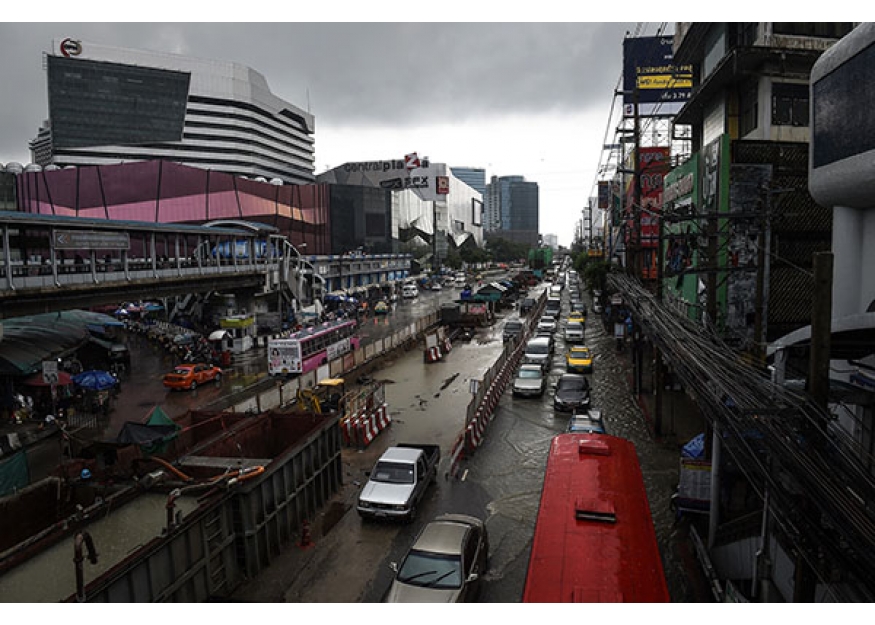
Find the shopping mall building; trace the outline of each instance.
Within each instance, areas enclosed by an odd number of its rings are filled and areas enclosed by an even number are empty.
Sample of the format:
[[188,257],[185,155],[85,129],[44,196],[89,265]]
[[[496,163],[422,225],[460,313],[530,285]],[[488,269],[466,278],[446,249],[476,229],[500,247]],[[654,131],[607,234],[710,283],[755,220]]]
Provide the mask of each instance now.
[[482,194],[452,175],[450,168],[423,159],[410,168],[403,155],[397,160],[349,163],[316,177],[314,173],[315,116],[272,94],[264,77],[255,70],[235,63],[198,59],[174,54],[117,48],[71,39],[55,42],[46,57],[49,117],[31,144],[33,163],[25,167],[7,164],[5,188],[14,187],[14,199],[4,192],[4,207],[35,213],[165,223],[197,223],[233,219],[264,223],[275,227],[307,255],[335,255],[353,251],[383,254],[399,253],[402,243],[416,239],[430,244],[443,259],[449,246],[482,245]]

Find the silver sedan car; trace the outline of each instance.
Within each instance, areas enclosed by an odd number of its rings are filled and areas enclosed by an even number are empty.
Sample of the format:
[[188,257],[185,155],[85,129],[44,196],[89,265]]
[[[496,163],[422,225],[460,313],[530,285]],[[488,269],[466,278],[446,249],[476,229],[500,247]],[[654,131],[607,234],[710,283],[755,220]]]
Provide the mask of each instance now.
[[514,396],[524,397],[535,396],[542,396],[546,388],[546,379],[542,364],[537,363],[529,364],[523,363],[519,368],[512,384],[512,392]]
[[391,603],[447,603],[473,601],[479,592],[479,579],[486,571],[489,546],[487,532],[484,522],[475,517],[461,514],[445,514],[438,517],[424,527],[400,565],[392,562],[391,567],[396,573],[385,600]]

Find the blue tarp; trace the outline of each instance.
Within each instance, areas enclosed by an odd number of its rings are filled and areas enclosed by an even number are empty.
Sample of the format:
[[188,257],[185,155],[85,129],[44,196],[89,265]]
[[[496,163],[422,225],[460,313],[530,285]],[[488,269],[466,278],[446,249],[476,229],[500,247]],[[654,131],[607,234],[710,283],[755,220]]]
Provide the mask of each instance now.
[[704,459],[705,449],[705,444],[704,433],[702,433],[690,440],[682,449],[682,457],[694,459]]

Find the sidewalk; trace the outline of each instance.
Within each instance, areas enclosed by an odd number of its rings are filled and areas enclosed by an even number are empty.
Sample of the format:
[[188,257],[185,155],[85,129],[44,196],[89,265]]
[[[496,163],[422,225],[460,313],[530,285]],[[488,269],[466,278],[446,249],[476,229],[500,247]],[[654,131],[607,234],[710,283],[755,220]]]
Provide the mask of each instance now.
[[57,425],[44,426],[41,421],[30,419],[19,424],[7,422],[0,424],[0,461],[12,455],[21,449],[26,448],[59,433],[59,429]]
[[686,394],[679,385],[672,389],[670,380],[665,379],[662,394],[662,407],[661,422],[657,423],[655,382],[654,377],[652,355],[649,350],[645,350],[642,357],[643,371],[640,377],[642,386],[635,397],[635,376],[632,347],[628,343],[622,352],[616,355],[627,365],[627,382],[632,393],[644,416],[651,433],[657,441],[667,444],[675,443],[679,450],[693,438],[706,430],[706,421],[695,401]]

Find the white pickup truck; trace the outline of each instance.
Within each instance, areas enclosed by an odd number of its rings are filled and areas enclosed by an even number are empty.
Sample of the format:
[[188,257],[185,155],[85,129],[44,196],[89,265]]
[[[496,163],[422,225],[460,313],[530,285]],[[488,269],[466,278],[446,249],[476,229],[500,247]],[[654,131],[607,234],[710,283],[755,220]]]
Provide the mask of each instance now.
[[411,521],[415,518],[418,505],[430,484],[436,480],[437,469],[440,459],[440,449],[438,445],[399,444],[386,450],[369,474],[369,478],[358,498],[357,510],[362,519],[382,519]]

